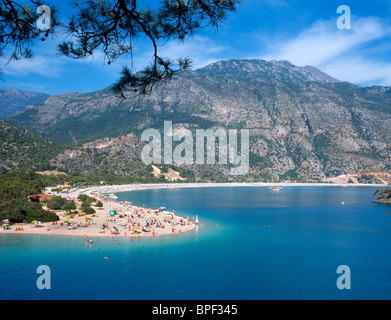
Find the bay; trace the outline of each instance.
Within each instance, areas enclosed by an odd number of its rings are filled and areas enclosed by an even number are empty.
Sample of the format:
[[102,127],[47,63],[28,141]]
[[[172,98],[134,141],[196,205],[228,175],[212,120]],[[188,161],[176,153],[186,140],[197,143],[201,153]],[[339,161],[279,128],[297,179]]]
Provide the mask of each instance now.
[[[201,224],[194,230],[186,233],[150,238],[136,239],[133,243],[127,238],[118,238],[119,244],[109,238],[95,238],[92,245],[85,242],[84,237],[0,234],[0,268],[2,279],[0,286],[0,299],[129,299],[133,300],[202,299],[245,300],[278,299],[391,299],[391,207],[372,203],[376,187],[292,186],[273,193],[266,187],[218,187],[141,190],[118,193],[118,201],[125,200],[152,208],[163,206],[185,217],[198,215]],[[47,265],[51,271],[51,290],[39,290],[35,284],[39,276],[36,272],[39,265]],[[336,283],[339,276],[336,271],[339,265],[349,266],[351,273],[351,290],[338,290]]]

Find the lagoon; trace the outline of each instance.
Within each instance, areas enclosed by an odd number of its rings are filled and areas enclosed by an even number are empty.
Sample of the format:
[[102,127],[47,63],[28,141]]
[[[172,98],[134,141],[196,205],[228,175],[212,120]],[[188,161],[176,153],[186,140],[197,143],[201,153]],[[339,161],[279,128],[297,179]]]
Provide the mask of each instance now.
[[[217,187],[138,190],[118,193],[118,200],[132,201],[136,205],[154,208],[164,206],[180,215],[193,217],[197,214],[201,224],[195,230],[182,234],[137,239],[132,244],[128,238],[120,237],[117,244],[109,238],[96,238],[91,246],[82,237],[46,235],[0,234],[0,270],[3,277],[1,284],[0,299],[134,299],[138,300],[193,299],[231,299],[235,300],[284,299],[391,299],[391,206],[370,203],[376,198],[372,195],[377,187],[369,186],[288,186],[277,192],[271,192],[268,187]],[[39,290],[35,283],[39,276],[36,272],[39,265],[48,265],[51,271],[51,290]],[[340,265],[347,265],[351,270],[351,290],[338,290],[336,283],[338,278],[337,269]]]

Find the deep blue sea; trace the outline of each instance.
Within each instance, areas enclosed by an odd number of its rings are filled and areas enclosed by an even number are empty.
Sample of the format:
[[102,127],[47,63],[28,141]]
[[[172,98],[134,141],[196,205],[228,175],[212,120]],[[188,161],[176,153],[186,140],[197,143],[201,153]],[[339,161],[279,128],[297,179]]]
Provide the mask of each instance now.
[[[0,299],[195,299],[251,299],[391,299],[391,206],[373,204],[375,187],[295,187],[284,187],[280,192],[272,192],[266,187],[235,187],[141,190],[118,194],[120,200],[128,200],[135,204],[153,208],[164,206],[180,215],[193,217],[197,214],[202,224],[191,232],[154,238],[139,239],[131,243],[129,239],[119,238],[119,245],[109,238],[95,238],[92,246],[86,243],[83,237],[44,236],[0,234]],[[38,290],[36,283],[39,276],[36,272],[39,265],[49,266],[51,273],[51,290]],[[339,290],[336,284],[338,278],[337,269],[340,265],[349,266],[351,273],[351,289]]]

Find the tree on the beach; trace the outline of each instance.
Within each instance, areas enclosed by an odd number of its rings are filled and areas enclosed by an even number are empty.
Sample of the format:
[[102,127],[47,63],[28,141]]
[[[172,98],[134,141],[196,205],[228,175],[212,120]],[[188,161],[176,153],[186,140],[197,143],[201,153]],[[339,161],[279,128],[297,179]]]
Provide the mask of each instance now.
[[32,58],[31,46],[39,40],[44,42],[50,34],[54,34],[61,39],[70,39],[59,42],[58,53],[73,59],[83,59],[94,55],[97,50],[103,51],[105,63],[110,64],[114,62],[123,55],[129,55],[132,66],[135,40],[146,39],[151,43],[151,61],[144,69],[136,71],[132,68],[124,67],[119,79],[113,86],[113,91],[124,98],[127,91],[145,94],[151,91],[154,85],[170,79],[179,71],[191,69],[192,62],[187,56],[175,60],[162,57],[159,52],[160,48],[170,40],[184,41],[200,30],[208,27],[218,30],[219,26],[227,17],[227,13],[236,11],[239,0],[163,0],[157,8],[152,9],[148,7],[139,0],[115,0],[111,1],[93,0],[81,2],[75,0],[70,20],[60,24],[57,10],[52,5],[48,5],[50,24],[50,28],[44,29],[37,28],[37,10],[44,4],[38,0],[31,0],[32,6],[22,5],[22,1],[0,0],[0,29],[2,34],[0,38],[0,53],[10,49],[10,59]]
[[47,202],[47,208],[51,209],[52,210],[59,210],[61,209],[64,204],[65,206],[66,200],[59,196],[55,196]]
[[83,212],[87,214],[94,214],[96,212],[92,207],[88,206],[89,207],[85,206],[83,207],[82,208]]
[[73,210],[76,210],[76,206],[74,202],[68,201],[60,208],[65,211],[70,212]]
[[59,218],[55,213],[42,209],[41,204],[37,203],[28,202],[27,200],[18,200],[14,200],[5,202],[0,202],[0,220],[8,219],[10,222],[17,223],[23,222],[30,223],[35,220],[43,222],[54,221],[60,220]]
[[57,221],[59,218],[55,213],[42,209],[42,204],[28,201],[27,196],[39,193],[44,187],[44,183],[42,176],[32,171],[11,171],[0,176],[0,220],[8,219],[11,222],[29,222],[36,220],[44,222],[47,221]]
[[96,200],[96,199],[87,195],[83,194],[79,194],[78,196],[78,200],[80,200],[84,205],[84,203],[88,204],[88,206],[93,202],[97,201]]
[[100,201],[98,201],[96,205],[94,206],[98,208],[103,208],[103,203]]

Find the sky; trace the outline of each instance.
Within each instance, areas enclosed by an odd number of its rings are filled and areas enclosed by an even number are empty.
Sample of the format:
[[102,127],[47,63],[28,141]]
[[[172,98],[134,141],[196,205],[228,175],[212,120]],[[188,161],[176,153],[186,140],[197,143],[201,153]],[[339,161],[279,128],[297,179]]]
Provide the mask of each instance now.
[[[287,60],[298,66],[311,65],[335,78],[362,86],[370,86],[374,85],[391,86],[391,0],[374,0],[370,1],[356,0],[241,0],[236,13],[230,13],[224,24],[220,25],[219,30],[205,29],[181,43],[175,40],[168,42],[159,49],[162,56],[171,58],[190,57],[194,63],[194,69],[200,68],[216,61],[230,59],[242,59]],[[0,58],[0,67],[3,71],[0,88],[14,88],[47,93],[52,95],[70,92],[89,92],[104,89],[116,81],[123,66],[132,66],[137,70],[146,65],[152,56],[152,48],[150,44],[142,40],[135,42],[133,57],[123,57],[111,65],[105,64],[102,53],[97,51],[92,58],[81,60],[74,60],[56,55],[57,38],[50,38],[33,46],[33,59],[8,62],[6,57]],[[349,6],[351,13],[351,29],[338,29],[337,21],[343,14],[337,12],[337,8],[342,5]],[[50,0],[47,4],[56,6],[63,21],[67,21],[71,13],[69,1]],[[141,0],[140,3],[153,7],[159,4],[158,0]]]

